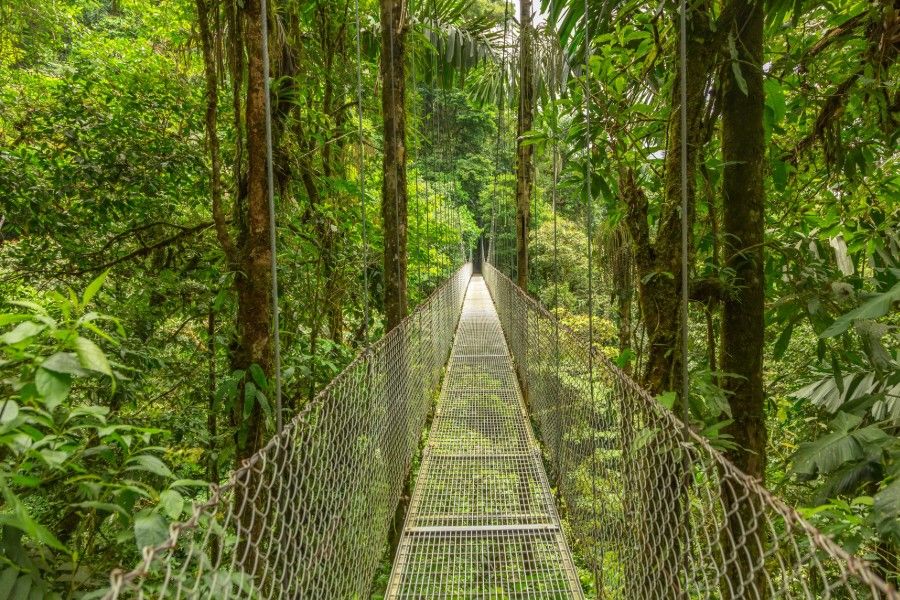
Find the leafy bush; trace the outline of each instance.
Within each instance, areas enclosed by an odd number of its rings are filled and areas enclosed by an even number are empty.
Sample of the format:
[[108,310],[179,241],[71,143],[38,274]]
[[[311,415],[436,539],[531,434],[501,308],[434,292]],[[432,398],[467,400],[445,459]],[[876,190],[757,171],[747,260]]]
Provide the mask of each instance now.
[[122,561],[135,561],[139,547],[160,542],[167,534],[168,521],[181,517],[185,507],[184,489],[202,482],[176,481],[162,457],[163,449],[155,444],[167,435],[163,430],[132,425],[122,421],[113,402],[119,382],[126,381],[127,368],[115,361],[115,351],[125,333],[115,318],[88,309],[105,280],[105,273],[88,285],[80,296],[71,291],[44,293],[42,303],[26,301],[10,302],[17,311],[0,313],[0,325],[7,329],[0,337],[0,490],[2,494],[0,555],[5,565],[0,576],[0,587],[14,597],[52,597],[97,586],[109,568]]

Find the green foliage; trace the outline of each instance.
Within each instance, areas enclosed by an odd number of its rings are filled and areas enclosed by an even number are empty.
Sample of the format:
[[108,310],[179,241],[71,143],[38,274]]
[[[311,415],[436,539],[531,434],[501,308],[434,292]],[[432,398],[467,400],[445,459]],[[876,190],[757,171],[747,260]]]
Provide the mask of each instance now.
[[[235,369],[235,279],[212,230],[203,74],[194,1],[11,1],[0,9],[0,286],[1,309],[0,484],[3,494],[0,590],[44,596],[73,595],[101,584],[109,567],[134,563],[139,545],[161,541],[168,524],[186,515],[204,480],[225,480],[235,460],[235,442],[247,437],[245,413],[259,405],[270,431],[274,418],[270,383],[260,369]],[[876,560],[900,542],[900,376],[897,310],[900,292],[898,128],[894,95],[897,68],[883,3],[775,1],[767,2],[765,88],[766,238],[768,482],[844,545]],[[535,147],[537,167],[530,240],[531,292],[582,335],[587,330],[588,270],[593,272],[595,342],[637,376],[648,355],[629,238],[613,240],[627,215],[622,173],[632,172],[646,200],[649,234],[663,227],[665,153],[675,80],[677,38],[668,4],[655,11],[634,0],[590,5],[591,54],[584,70],[584,3],[544,0],[545,27],[535,38],[538,115],[523,140]],[[382,334],[381,123],[377,6],[362,2],[362,64],[344,3],[273,4],[279,34],[272,39],[279,269],[286,412],[293,414],[351,361],[364,345]],[[518,66],[513,29],[502,48],[504,5],[480,1],[410,4],[408,112],[409,285],[412,304],[422,300],[488,233],[494,262],[510,274],[515,263],[515,127]],[[692,276],[731,285],[732,274],[722,261],[719,74],[709,89],[708,135],[698,146]],[[691,419],[719,449],[734,448],[724,428],[732,419],[715,362],[720,310],[714,303],[690,312]],[[246,156],[228,92],[232,76],[227,58],[220,67],[219,120],[224,194],[239,207]],[[745,77],[733,36],[725,36],[718,58],[724,74]],[[585,121],[584,75],[591,77],[590,131]],[[361,79],[362,136],[358,146],[356,79]],[[232,233],[243,225],[237,210],[226,213]],[[630,313],[618,314],[618,300],[628,297]],[[594,240],[585,233],[589,216],[596,226]],[[586,179],[594,192],[589,215]],[[230,31],[217,32],[226,49]]]
[[184,501],[180,491],[195,484],[178,480],[161,457],[165,450],[156,444],[167,436],[161,429],[131,425],[109,407],[119,381],[127,381],[127,368],[114,358],[125,334],[117,320],[89,309],[91,301],[100,292],[106,273],[91,282],[80,297],[71,291],[45,293],[43,302],[17,301],[11,303],[19,312],[0,313],[6,331],[0,337],[0,370],[3,376],[0,392],[0,487],[5,501],[0,517],[3,529],[2,554],[18,568],[18,579],[28,578],[36,590],[89,589],[104,577],[106,568],[136,552],[144,543],[157,542],[166,533],[168,522],[182,517]]

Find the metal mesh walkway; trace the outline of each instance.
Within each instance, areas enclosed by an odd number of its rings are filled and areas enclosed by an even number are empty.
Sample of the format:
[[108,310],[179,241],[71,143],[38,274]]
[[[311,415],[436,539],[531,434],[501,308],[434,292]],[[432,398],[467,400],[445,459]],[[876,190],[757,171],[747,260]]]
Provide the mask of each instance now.
[[537,444],[533,435],[498,316],[482,277],[474,276],[470,281],[431,432],[411,502],[388,588],[388,598],[405,599],[475,598],[492,599],[557,599],[582,597],[580,584],[562,531]]

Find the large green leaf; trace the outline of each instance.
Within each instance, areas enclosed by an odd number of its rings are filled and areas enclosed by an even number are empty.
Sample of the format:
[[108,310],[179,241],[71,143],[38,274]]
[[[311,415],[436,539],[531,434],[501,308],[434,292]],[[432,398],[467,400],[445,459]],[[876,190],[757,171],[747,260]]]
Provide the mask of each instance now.
[[171,471],[162,460],[155,456],[147,454],[142,454],[131,458],[127,462],[127,471],[142,471],[147,472],[167,478],[174,477]]
[[173,489],[168,489],[160,493],[159,500],[159,505],[169,518],[174,520],[180,517],[185,505],[185,499],[179,492]]
[[889,313],[894,303],[900,301],[900,283],[896,283],[889,291],[877,295],[856,308],[836,319],[819,337],[824,338],[833,337],[842,333],[848,329],[855,320],[864,319],[874,319],[879,318]]
[[134,534],[137,547],[140,550],[148,546],[155,546],[160,544],[168,539],[168,532],[166,520],[159,514],[155,512],[147,511],[138,514],[135,518],[134,525]]
[[75,341],[75,348],[82,367],[89,370],[98,372],[112,377],[112,370],[107,358],[103,351],[94,342],[87,338],[79,336]]
[[16,401],[15,401],[8,398],[1,402],[0,403],[0,424],[5,424],[14,420],[19,415],[19,407]]
[[0,483],[8,512],[0,513],[0,525],[13,527],[21,531],[36,541],[47,546],[68,554],[69,550],[56,537],[50,530],[33,519],[25,506],[13,492],[7,488],[5,482],[0,479]]
[[96,294],[101,288],[107,277],[109,270],[106,270],[91,282],[86,288],[83,294],[81,301],[82,308],[88,305]]
[[79,376],[85,376],[90,373],[82,367],[78,358],[74,353],[68,352],[58,352],[45,359],[41,364],[41,368],[58,373]]
[[848,403],[862,398],[878,391],[882,383],[873,371],[862,371],[843,375],[839,378],[828,376],[790,393],[793,397],[805,399],[815,405],[820,406],[833,413],[838,411],[841,407]]
[[27,321],[19,324],[12,330],[0,336],[0,341],[6,344],[13,345],[35,336],[45,329],[46,325],[31,321]]
[[794,472],[809,477],[833,472],[849,462],[862,459],[878,451],[882,445],[892,439],[886,432],[874,425],[855,430],[862,421],[860,417],[841,412],[831,423],[833,431],[812,442],[802,444],[794,456]]
[[54,372],[40,367],[35,374],[35,385],[38,392],[44,399],[48,410],[52,412],[57,407],[65,400],[68,395],[71,385],[71,376],[67,374]]
[[877,527],[880,533],[891,536],[898,542],[900,542],[900,479],[896,479],[874,496],[874,504],[873,506]]

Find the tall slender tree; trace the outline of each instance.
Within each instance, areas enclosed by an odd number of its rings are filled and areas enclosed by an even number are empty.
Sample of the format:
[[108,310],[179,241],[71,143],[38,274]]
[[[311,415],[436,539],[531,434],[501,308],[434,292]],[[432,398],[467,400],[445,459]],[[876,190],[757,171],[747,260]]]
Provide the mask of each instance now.
[[[236,343],[231,352],[232,369],[248,372],[256,364],[268,378],[272,375],[273,360],[270,262],[272,258],[269,240],[270,226],[268,208],[266,166],[266,124],[262,50],[263,32],[260,0],[250,0],[240,9],[228,7],[228,19],[232,26],[229,40],[236,125],[236,130],[244,134],[236,145],[233,220],[237,235],[232,238],[222,204],[221,163],[217,130],[217,113],[218,67],[215,54],[215,42],[211,24],[219,21],[207,0],[196,0],[205,68],[207,100],[206,122],[208,151],[211,159],[211,185],[212,207],[218,240],[235,275],[234,285],[237,298]],[[237,427],[236,462],[251,455],[262,445],[264,432],[261,409],[257,402],[246,416],[242,399],[235,403],[232,421]],[[246,65],[246,92],[242,84]],[[244,164],[243,149],[246,149],[246,170]],[[243,111],[244,123],[239,121]]]
[[[765,298],[763,265],[765,192],[764,187],[764,131],[763,40],[764,12],[762,0],[735,0],[734,16],[727,28],[734,41],[733,68],[724,70],[722,124],[724,235],[727,266],[734,271],[735,290],[724,297],[722,308],[722,370],[733,375],[724,379],[733,420],[728,430],[735,440],[735,449],[728,453],[732,462],[749,475],[762,480],[765,472],[766,444],[763,379],[764,313]],[[753,506],[743,503],[738,511],[731,512],[728,541],[736,543],[752,519]],[[761,572],[759,548],[749,543],[738,558],[737,568],[746,573]],[[739,502],[730,486],[723,486],[725,502],[733,505]],[[765,581],[751,581],[755,597],[764,597]]]
[[[696,176],[699,151],[708,141],[709,129],[706,125],[709,117],[716,64],[725,38],[722,33],[723,23],[728,23],[734,8],[727,2],[716,20],[707,4],[688,4],[686,21],[686,52],[684,58],[686,104],[682,106],[680,96],[681,74],[672,77],[664,175],[664,195],[655,236],[651,239],[648,198],[637,184],[634,170],[627,171],[621,192],[628,205],[628,223],[633,244],[641,312],[648,338],[648,354],[641,378],[642,385],[654,395],[673,390],[677,392],[676,413],[681,414],[688,399],[682,395],[682,365],[686,358],[678,335],[682,324],[679,307],[682,290],[681,277],[683,265],[690,267],[694,259],[693,225],[695,217]],[[683,593],[674,574],[683,560],[685,548],[678,537],[686,482],[679,459],[672,452],[660,456],[662,475],[658,484],[658,497],[643,526],[652,533],[656,522],[657,534],[644,535],[646,550],[658,573],[644,581],[653,597],[680,597]],[[686,168],[687,212],[682,215],[682,159]],[[682,255],[682,219],[687,219],[687,258]],[[682,154],[681,141],[683,133],[687,141],[686,153]],[[672,541],[671,545],[659,545],[656,537]],[[682,113],[687,128],[682,130]]]
[[384,134],[382,201],[381,205],[384,236],[384,246],[385,312],[388,331],[397,326],[407,314],[408,308],[407,283],[407,208],[408,198],[406,164],[405,65],[405,25],[403,17],[405,10],[405,0],[380,0],[380,13],[382,39],[381,52],[382,106]]
[[532,21],[532,0],[520,0],[519,61],[519,93],[517,127],[516,166],[516,217],[517,283],[522,289],[527,289],[529,269],[528,260],[528,233],[530,218],[530,208],[534,181],[533,170],[533,146],[524,140],[524,134],[533,128],[534,105],[533,60],[533,49],[534,35]]

